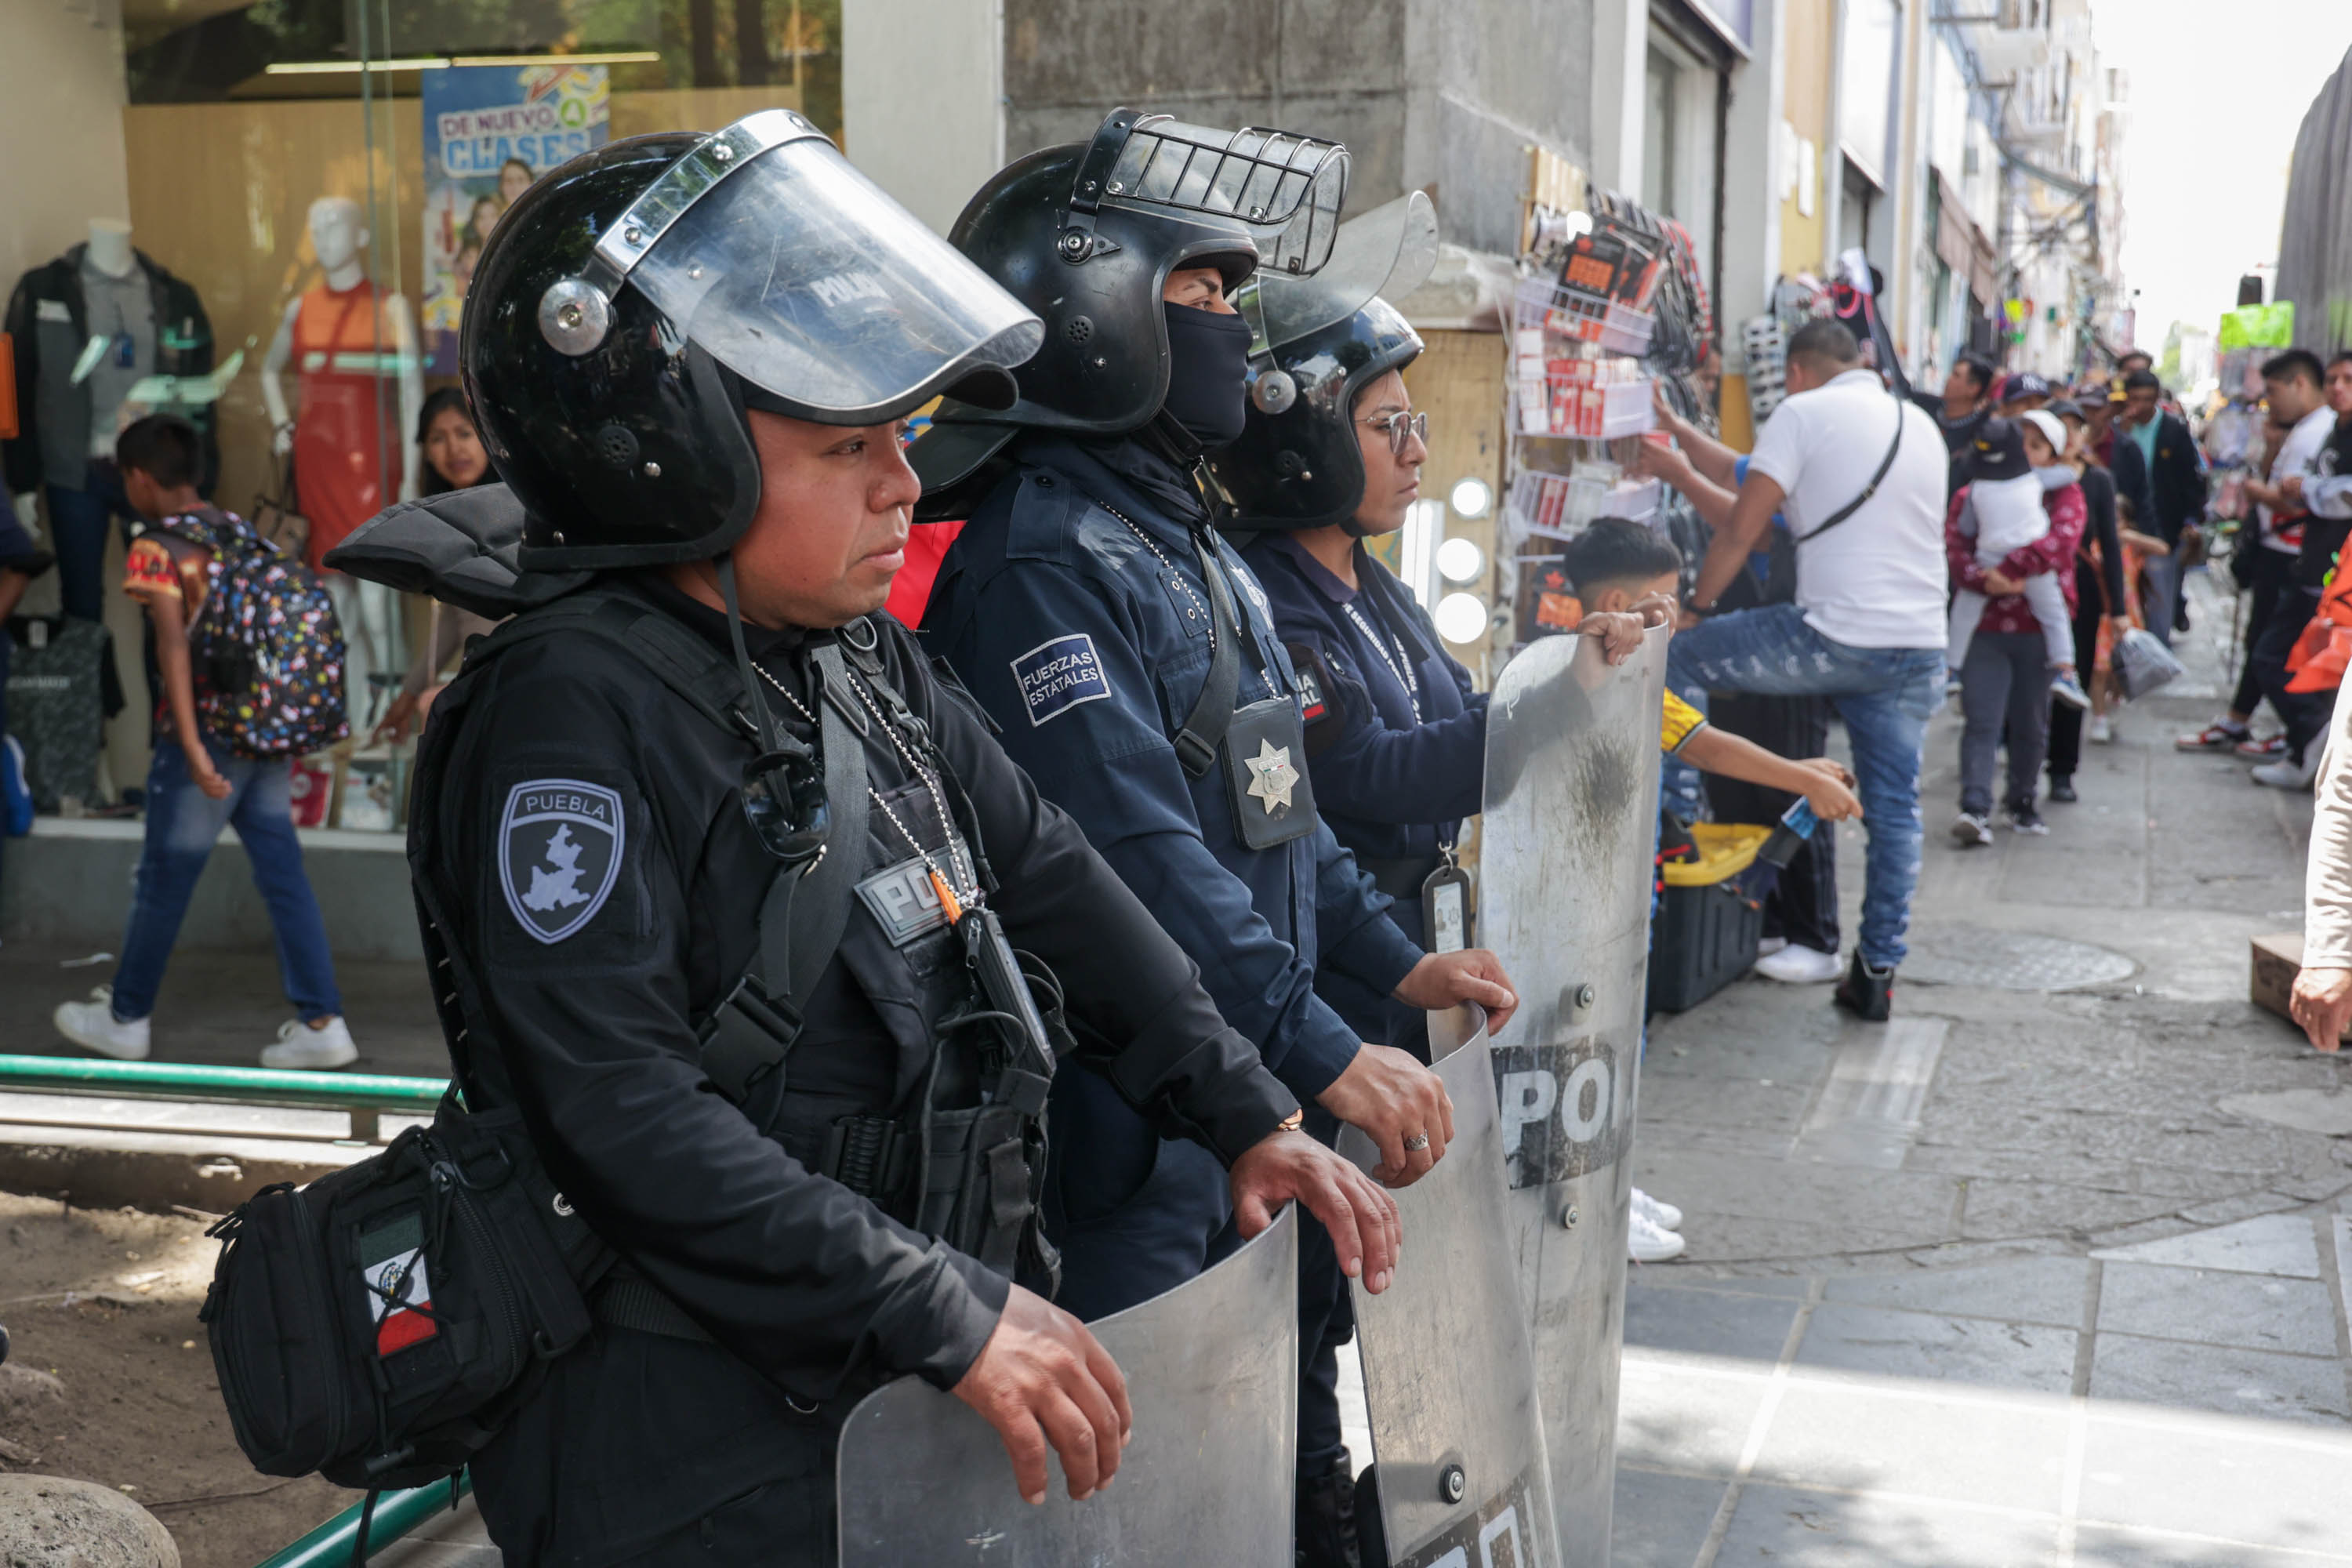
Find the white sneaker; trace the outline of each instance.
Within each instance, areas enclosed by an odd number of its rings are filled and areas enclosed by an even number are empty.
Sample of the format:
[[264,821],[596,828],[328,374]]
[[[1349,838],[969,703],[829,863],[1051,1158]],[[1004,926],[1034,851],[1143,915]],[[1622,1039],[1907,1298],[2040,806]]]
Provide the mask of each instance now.
[[2105,744],[2112,743],[2114,737],[2113,724],[2109,717],[2103,713],[2094,713],[2087,721],[2087,738],[2094,743]]
[[127,1021],[118,1019],[112,1014],[110,984],[94,987],[91,1001],[61,1003],[53,1012],[53,1021],[59,1033],[75,1044],[100,1055],[119,1060],[144,1060],[150,1054],[150,1022],[147,1018]]
[[1645,1218],[1663,1230],[1674,1231],[1683,1223],[1684,1214],[1678,1207],[1656,1199],[1637,1187],[1632,1190],[1632,1212]]
[[1790,944],[1779,952],[1760,957],[1754,965],[1755,972],[1771,980],[1790,984],[1812,984],[1834,982],[1842,973],[1838,955],[1799,944]]
[[2300,763],[2285,755],[2274,762],[2256,766],[2251,770],[2251,778],[2258,784],[2286,790],[2307,790],[2311,788],[2317,770],[2317,753],[2324,748],[2315,743],[2306,748],[2307,759]]
[[1790,945],[1786,937],[1767,937],[1759,939],[1758,952],[1759,957],[1768,956],[1781,951]]
[[1990,846],[1995,841],[1988,817],[1982,815],[1962,812],[1956,818],[1950,830],[1955,840],[1964,848]]
[[299,1020],[289,1020],[278,1029],[277,1043],[264,1048],[259,1057],[264,1068],[291,1069],[320,1069],[342,1068],[357,1059],[358,1053],[344,1020],[340,1016],[329,1018],[323,1026],[313,1029]]
[[1636,1212],[1629,1215],[1628,1248],[1631,1260],[1641,1263],[1664,1262],[1681,1255],[1685,1249],[1685,1241],[1679,1234],[1663,1227]]

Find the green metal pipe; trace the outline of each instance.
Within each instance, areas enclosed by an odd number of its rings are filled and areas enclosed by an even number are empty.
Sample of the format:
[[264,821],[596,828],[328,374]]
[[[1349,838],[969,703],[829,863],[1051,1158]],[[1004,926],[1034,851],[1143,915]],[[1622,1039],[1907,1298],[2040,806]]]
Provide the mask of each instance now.
[[160,1062],[126,1062],[47,1056],[0,1055],[0,1090],[332,1109],[363,1108],[429,1112],[448,1087],[446,1080],[383,1075],[254,1068]]
[[[451,1481],[439,1481],[409,1490],[387,1492],[379,1497],[369,1528],[367,1547],[371,1558],[438,1513],[454,1508],[458,1499],[470,1491],[470,1472],[459,1472],[453,1493]],[[257,1568],[343,1568],[352,1562],[362,1510],[356,1504],[264,1561]]]

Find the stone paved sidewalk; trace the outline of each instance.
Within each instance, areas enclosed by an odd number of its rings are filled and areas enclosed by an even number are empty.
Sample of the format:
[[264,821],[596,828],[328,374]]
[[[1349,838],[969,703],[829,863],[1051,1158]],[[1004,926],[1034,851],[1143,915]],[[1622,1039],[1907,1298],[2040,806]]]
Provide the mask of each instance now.
[[[2310,798],[2252,787],[2240,761],[2175,752],[2170,737],[2210,718],[2220,671],[2210,634],[2229,615],[2200,584],[2189,681],[2126,714],[2114,746],[2089,748],[2076,805],[2044,804],[2052,834],[1961,852],[1944,833],[1955,810],[1957,721],[1939,718],[1929,741],[1925,868],[1894,1026],[1874,1029],[1834,1013],[1827,990],[1746,980],[1689,1014],[1654,1021],[1643,1082],[1636,1182],[1686,1209],[1687,1259],[1636,1271],[1629,1288],[1614,1560],[1620,1568],[1876,1564],[2352,1564],[2352,1516],[2334,1484],[2352,1462],[2347,1311],[2352,1247],[2352,1100],[2343,1065],[2245,1001],[2250,937],[2298,926]],[[1851,924],[1863,860],[1857,834],[1841,854]]]

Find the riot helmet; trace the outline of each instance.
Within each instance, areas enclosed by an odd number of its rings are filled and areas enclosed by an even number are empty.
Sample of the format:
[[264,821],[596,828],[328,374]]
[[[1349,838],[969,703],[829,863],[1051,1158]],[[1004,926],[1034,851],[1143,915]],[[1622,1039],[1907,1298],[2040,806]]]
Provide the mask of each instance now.
[[1171,273],[1186,267],[1215,266],[1230,293],[1262,267],[1287,277],[1310,277],[1323,265],[1336,238],[1349,163],[1346,148],[1328,140],[1255,128],[1225,132],[1121,107],[1106,117],[1091,140],[1029,153],[998,173],[977,193],[950,230],[950,242],[1045,321],[1044,345],[1018,372],[1020,396],[1009,408],[991,408],[958,399],[944,405],[910,456],[929,491],[968,477],[1021,428],[1054,429],[1091,436],[1123,436],[1152,423],[1168,397],[1171,348],[1161,294]]
[[492,232],[472,285],[459,344],[464,382],[494,465],[530,514],[520,559],[525,571],[564,571],[708,559],[725,552],[748,526],[761,501],[761,474],[746,410],[755,408],[827,425],[865,426],[898,418],[946,392],[979,407],[1013,403],[1012,368],[1036,350],[1044,328],[1017,300],[869,182],[801,114],[779,109],[753,114],[714,134],[663,133],[614,142],[567,163],[530,187]]
[[1410,363],[1424,347],[1419,335],[1382,294],[1402,296],[1422,285],[1434,266],[1437,246],[1436,218],[1427,196],[1416,192],[1342,225],[1327,265],[1310,279],[1263,273],[1244,286],[1234,303],[1254,331],[1247,422],[1241,438],[1206,457],[1211,472],[1229,506],[1219,521],[1235,531],[1306,530],[1346,522],[1360,505],[1366,477],[1353,415],[1354,398],[1371,381]]

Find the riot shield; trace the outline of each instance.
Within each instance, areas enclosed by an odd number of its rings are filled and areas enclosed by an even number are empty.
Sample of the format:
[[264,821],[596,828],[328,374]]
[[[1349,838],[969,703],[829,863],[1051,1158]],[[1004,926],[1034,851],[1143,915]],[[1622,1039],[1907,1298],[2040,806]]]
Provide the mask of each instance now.
[[1563,1568],[1606,1568],[1609,1553],[1631,1177],[1622,1157],[1632,1143],[1644,1007],[1649,910],[1654,868],[1666,630],[1654,628],[1634,658],[1612,669],[1591,638],[1550,637],[1535,642],[1502,670],[1490,699],[1476,942],[1498,953],[1522,1004],[1491,1056],[1508,1184],[1507,1209],[1531,1335]]
[[[1505,1167],[1487,1036],[1474,1009],[1465,1009],[1475,1026],[1466,1041],[1434,1064],[1454,1106],[1454,1136],[1439,1164],[1414,1184],[1395,1192],[1407,1247],[1390,1289],[1377,1297],[1354,1285],[1358,1342],[1378,1479],[1379,1529],[1364,1534],[1386,1542],[1386,1568],[1559,1568],[1539,1402],[1507,1222]],[[1370,1138],[1350,1127],[1342,1132],[1341,1151],[1369,1172],[1380,1158]]]
[[1010,1462],[994,1430],[963,1403],[913,1377],[896,1381],[854,1408],[839,1439],[837,1479],[842,1568],[971,1563],[992,1568],[1092,1568],[1092,1564],[1193,1562],[1248,1568],[1290,1568],[1297,1440],[1297,1215],[1294,1206],[1237,1253],[1173,1290],[1088,1325],[1123,1371],[1134,1415],[1133,1436],[1113,1484],[1082,1503],[1071,1500],[1052,1464],[1045,1504],[1032,1508],[1017,1495]]

